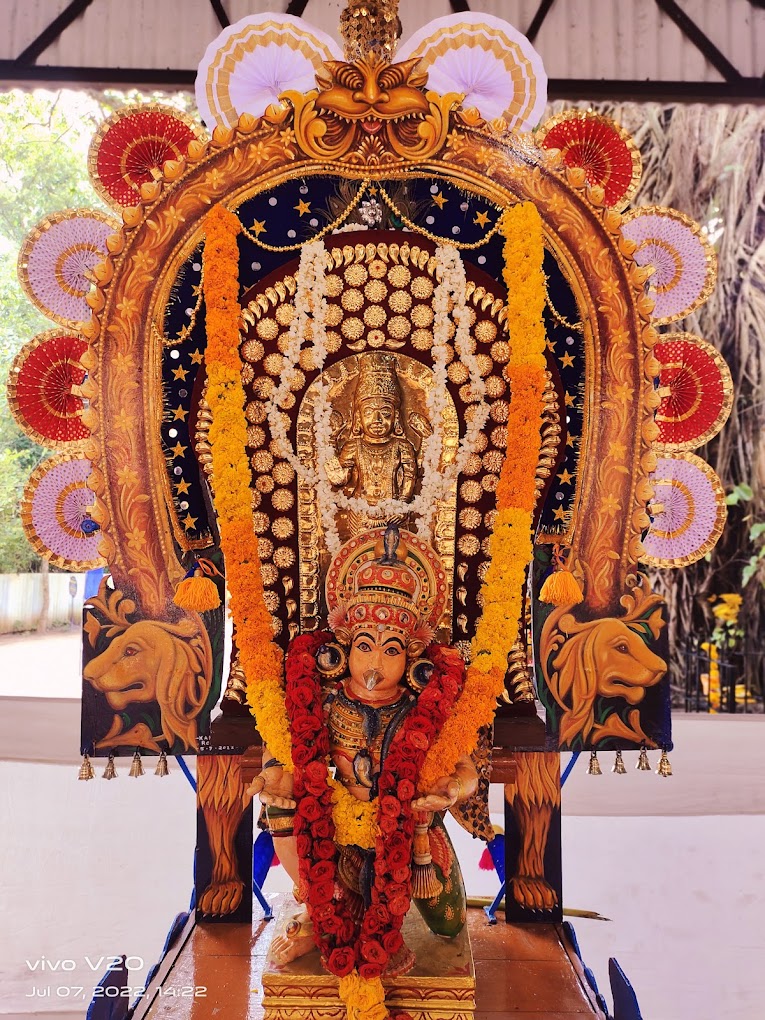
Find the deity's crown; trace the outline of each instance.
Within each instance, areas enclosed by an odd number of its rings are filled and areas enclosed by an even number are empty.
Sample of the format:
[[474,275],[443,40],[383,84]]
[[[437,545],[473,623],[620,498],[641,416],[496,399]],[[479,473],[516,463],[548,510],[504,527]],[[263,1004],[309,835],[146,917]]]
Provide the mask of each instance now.
[[448,588],[445,572],[438,556],[427,544],[406,532],[403,542],[396,525],[390,525],[384,530],[376,529],[346,543],[333,561],[327,575],[326,592],[330,626],[339,637],[342,631],[349,636],[361,626],[398,630],[410,637],[420,632],[427,637],[438,625],[446,604]]
[[383,541],[383,552],[379,557],[364,564],[357,572],[355,578],[356,595],[353,601],[360,602],[366,599],[380,601],[390,597],[395,604],[409,605],[416,611],[421,585],[418,577],[406,562],[408,550],[400,540],[398,528],[392,524],[386,531]]
[[358,406],[363,400],[375,397],[384,398],[391,401],[398,406],[401,402],[401,392],[396,369],[397,362],[394,355],[380,352],[374,352],[365,355],[359,359],[359,374],[355,394],[355,402]]

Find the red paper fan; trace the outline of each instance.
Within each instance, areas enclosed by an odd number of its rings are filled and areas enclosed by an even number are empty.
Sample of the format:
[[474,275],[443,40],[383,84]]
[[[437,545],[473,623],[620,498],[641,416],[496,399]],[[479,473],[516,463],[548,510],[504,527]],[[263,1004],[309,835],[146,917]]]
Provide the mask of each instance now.
[[693,449],[706,443],[718,433],[728,418],[732,406],[733,388],[729,368],[717,350],[709,343],[690,333],[679,333],[665,336],[655,345],[654,352],[661,366],[659,376],[659,393],[663,400],[656,413],[656,422],[660,430],[657,442],[668,449],[677,450]]
[[605,205],[620,209],[626,206],[636,194],[641,179],[642,163],[639,151],[632,137],[610,118],[590,112],[567,111],[546,121],[534,137],[543,148],[560,149],[566,166],[584,169],[588,185],[599,185],[605,189]]
[[82,338],[62,330],[50,330],[37,336],[23,347],[13,362],[8,379],[8,398],[11,411],[21,429],[45,447],[69,447],[86,439],[90,435],[81,418],[84,402],[78,391],[87,374],[79,362],[88,345]]
[[202,136],[202,130],[188,117],[176,110],[156,105],[123,107],[101,125],[90,146],[88,161],[89,170],[95,188],[104,199],[114,205],[127,207],[136,205],[139,199],[141,185],[159,177],[165,161],[179,159],[186,154],[189,142]]

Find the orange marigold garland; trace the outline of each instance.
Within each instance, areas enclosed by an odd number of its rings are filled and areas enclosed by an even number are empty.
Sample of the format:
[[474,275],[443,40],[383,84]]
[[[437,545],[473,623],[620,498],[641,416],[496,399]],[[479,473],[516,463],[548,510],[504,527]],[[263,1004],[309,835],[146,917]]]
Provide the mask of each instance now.
[[545,298],[543,264],[544,248],[541,218],[533,203],[522,203],[505,210],[500,225],[505,240],[503,277],[508,290],[507,319],[512,354],[507,367],[511,396],[507,429],[509,454],[505,457],[497,489],[497,516],[491,541],[489,566],[482,586],[483,610],[472,643],[472,658],[462,695],[428,755],[419,779],[419,789],[428,790],[439,777],[452,774],[460,757],[473,752],[479,729],[493,721],[497,700],[503,690],[509,652],[517,636],[525,572],[533,554],[532,526],[535,495],[535,475],[539,454],[545,381],[545,331],[542,317]]
[[212,416],[209,438],[211,444],[215,502],[227,572],[231,614],[236,624],[241,661],[247,680],[247,696],[260,732],[271,754],[292,769],[291,744],[283,690],[283,653],[273,640],[272,621],[264,600],[258,542],[252,523],[249,464],[246,453],[247,440],[239,347],[238,253],[237,236],[241,227],[238,218],[219,204],[211,210],[206,219],[203,286],[206,310],[207,344],[205,357],[207,372],[207,399]]
[[[226,564],[231,613],[236,624],[241,661],[247,680],[247,698],[260,733],[269,750],[290,772],[293,768],[289,722],[284,703],[283,653],[273,640],[272,620],[264,601],[257,537],[253,527],[250,491],[250,470],[246,450],[245,396],[241,382],[241,361],[239,353],[238,248],[236,239],[241,226],[236,216],[221,206],[214,207],[206,218],[204,289],[208,340],[205,356],[208,382],[207,399],[213,417],[209,435],[212,452],[214,499]],[[329,780],[333,791],[334,817],[338,841],[344,845],[354,844],[368,849],[376,845],[378,804],[359,801],[336,780]]]

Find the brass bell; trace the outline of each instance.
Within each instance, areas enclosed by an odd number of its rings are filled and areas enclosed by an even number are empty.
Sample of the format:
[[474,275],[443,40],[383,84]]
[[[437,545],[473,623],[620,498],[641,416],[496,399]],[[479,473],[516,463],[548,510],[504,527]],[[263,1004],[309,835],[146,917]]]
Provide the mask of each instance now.
[[144,775],[144,770],[142,764],[140,753],[136,750],[133,757],[129,773],[129,777],[139,777]]
[[166,752],[162,750],[156,766],[155,773],[156,776],[164,777],[168,775],[169,771]]
[[638,760],[636,764],[636,769],[640,771],[651,771],[651,766],[645,746],[641,746],[640,752]]
[[109,780],[116,778],[118,775],[116,771],[114,754],[110,752],[103,774],[102,778]]
[[89,755],[85,754],[79,770],[78,779],[86,781],[94,778],[95,774]]
[[663,777],[669,777],[673,775],[672,767],[665,748],[662,748],[660,759],[656,770],[656,774]]
[[614,764],[611,771],[616,774],[623,775],[627,772],[623,759],[622,751],[617,749]]
[[599,776],[603,774],[598,759],[596,751],[591,751],[587,774],[590,775]]

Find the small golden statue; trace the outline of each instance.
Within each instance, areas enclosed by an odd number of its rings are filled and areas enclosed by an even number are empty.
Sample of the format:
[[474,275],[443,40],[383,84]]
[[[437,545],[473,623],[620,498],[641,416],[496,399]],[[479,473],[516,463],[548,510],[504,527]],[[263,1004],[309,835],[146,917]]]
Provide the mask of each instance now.
[[[340,418],[336,432],[339,449],[337,455],[326,463],[325,470],[334,488],[342,488],[345,496],[362,499],[371,507],[376,507],[387,500],[412,501],[419,473],[417,449],[405,434],[403,423],[403,398],[397,372],[396,355],[378,352],[362,355],[359,360],[359,374],[353,401],[350,424],[350,437],[344,438],[349,426]],[[381,524],[381,519],[354,512],[349,515],[350,532],[355,535],[364,528]],[[410,415],[410,425],[421,436],[431,433],[429,423],[420,415]],[[403,523],[404,517],[400,515],[385,515],[382,521]]]

